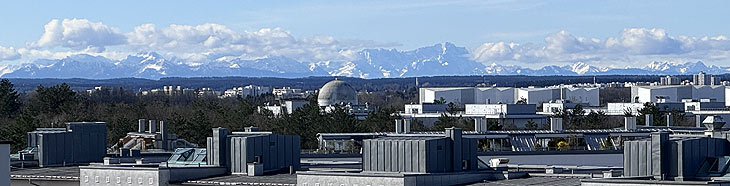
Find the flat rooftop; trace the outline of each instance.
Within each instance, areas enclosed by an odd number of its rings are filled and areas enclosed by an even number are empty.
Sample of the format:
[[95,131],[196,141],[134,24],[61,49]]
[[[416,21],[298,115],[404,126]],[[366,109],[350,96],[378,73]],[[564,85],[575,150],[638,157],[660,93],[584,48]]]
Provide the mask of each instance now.
[[66,167],[53,167],[37,168],[39,167],[31,168],[12,168],[10,173],[11,175],[11,179],[24,179],[47,180],[70,181],[78,181],[80,172],[78,166],[68,166]]
[[251,177],[244,175],[230,175],[208,178],[196,180],[188,181],[179,185],[271,185],[292,186],[296,185],[297,179],[295,174],[276,174],[274,175],[268,175]]
[[580,186],[581,184],[580,180],[586,178],[578,177],[527,177],[529,178],[511,179],[499,180],[491,181],[487,181],[480,183],[470,184],[470,186],[491,186],[520,185],[530,185],[553,186]]

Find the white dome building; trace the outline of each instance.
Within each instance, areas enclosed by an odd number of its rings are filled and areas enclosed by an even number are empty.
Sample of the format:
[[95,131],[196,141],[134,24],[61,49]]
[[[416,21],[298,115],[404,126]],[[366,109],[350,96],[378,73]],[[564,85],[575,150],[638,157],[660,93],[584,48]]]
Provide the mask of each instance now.
[[336,79],[325,84],[319,91],[318,100],[318,104],[320,107],[324,107],[336,105],[358,105],[358,98],[356,90],[351,86],[344,81]]

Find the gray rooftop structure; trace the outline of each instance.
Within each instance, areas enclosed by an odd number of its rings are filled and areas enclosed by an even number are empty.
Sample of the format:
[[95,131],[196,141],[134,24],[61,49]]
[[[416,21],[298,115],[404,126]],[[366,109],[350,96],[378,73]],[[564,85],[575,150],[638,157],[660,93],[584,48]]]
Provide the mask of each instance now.
[[386,136],[372,139],[363,140],[362,165],[362,171],[309,171],[297,173],[297,185],[304,185],[443,185],[460,185],[488,180],[520,178],[526,176],[526,172],[510,172],[497,167],[491,167],[477,158],[477,139],[463,138],[461,128],[448,128],[440,135],[425,136],[413,135]]
[[[39,167],[54,166],[61,166],[79,164],[86,164],[92,162],[101,162],[106,153],[106,124],[103,122],[72,122],[66,124],[66,128],[40,128],[35,131],[27,132],[27,148],[19,153],[23,154],[26,153],[33,154],[33,159],[37,159]],[[30,156],[25,155],[23,160],[28,160]]]
[[128,132],[126,136],[118,140],[118,143],[114,144],[110,149],[114,152],[125,151],[129,149],[134,149],[149,152],[170,152],[174,151],[178,148],[194,148],[198,147],[198,144],[194,144],[180,138],[175,134],[169,132],[168,129],[167,122],[162,120],[155,120],[139,119],[137,123],[138,127],[137,131],[132,132]]
[[477,145],[476,139],[463,139],[461,136],[461,129],[451,128],[447,130],[447,137],[388,137],[365,140],[363,146],[363,171],[380,172],[414,172],[423,173],[456,172],[477,169],[477,161],[476,157]]
[[248,128],[246,132],[234,132],[229,134],[227,129],[223,128],[215,128],[213,131],[213,136],[207,139],[208,164],[227,167],[231,173],[235,174],[260,175],[264,173],[286,170],[293,171],[300,169],[300,162],[299,158],[301,151],[300,140],[300,136],[284,135],[280,135],[269,132],[259,132],[254,128]]
[[723,131],[721,127],[726,124],[719,116],[710,116],[703,122],[707,128],[704,136],[691,136],[672,134],[665,132],[655,132],[648,138],[624,142],[624,163],[623,177],[618,179],[611,179],[585,180],[582,185],[727,185],[730,177],[730,150],[729,131]]

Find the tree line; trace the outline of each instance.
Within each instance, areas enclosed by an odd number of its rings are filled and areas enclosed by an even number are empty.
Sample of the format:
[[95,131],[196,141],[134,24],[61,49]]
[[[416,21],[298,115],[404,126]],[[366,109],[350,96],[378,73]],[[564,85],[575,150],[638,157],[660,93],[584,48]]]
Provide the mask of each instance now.
[[275,97],[271,94],[253,97],[219,98],[215,96],[201,96],[194,94],[185,94],[169,95],[161,94],[141,95],[134,91],[121,88],[106,88],[89,93],[75,91],[66,83],[49,86],[37,86],[33,91],[19,93],[8,79],[3,79],[0,85],[0,131],[1,139],[13,141],[12,150],[16,151],[26,147],[26,133],[38,128],[57,127],[65,127],[64,123],[79,121],[99,121],[107,123],[108,137],[107,146],[113,145],[128,132],[136,131],[137,120],[142,118],[168,121],[168,129],[183,139],[204,146],[206,138],[212,135],[211,128],[222,127],[235,131],[243,131],[245,127],[254,126],[263,131],[271,131],[277,133],[301,136],[303,148],[317,148],[316,133],[367,132],[385,132],[394,130],[394,120],[399,118],[397,111],[402,105],[414,99],[412,90],[361,93],[364,102],[375,101],[380,108],[374,111],[364,120],[358,120],[344,108],[340,107],[324,113],[316,103],[316,94],[307,98],[310,103],[290,114],[275,116],[269,111],[259,110],[258,106],[275,101]]

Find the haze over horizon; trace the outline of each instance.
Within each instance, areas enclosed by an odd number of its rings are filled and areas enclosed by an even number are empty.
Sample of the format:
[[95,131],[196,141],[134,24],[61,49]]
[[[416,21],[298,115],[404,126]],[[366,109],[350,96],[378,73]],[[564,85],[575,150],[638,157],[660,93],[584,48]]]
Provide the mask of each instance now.
[[[145,75],[145,69],[157,69],[156,77],[176,73],[169,64],[186,66],[185,73],[203,73],[190,68],[221,66],[238,69],[240,65],[276,66],[274,68],[254,68],[269,72],[341,75],[359,77],[391,77],[429,75],[428,68],[452,65],[448,72],[488,73],[490,64],[513,65],[538,69],[546,66],[584,64],[594,69],[631,67],[642,68],[654,61],[680,63],[701,61],[709,65],[730,66],[730,25],[722,24],[730,13],[722,9],[730,4],[724,1],[708,2],[689,1],[669,3],[623,1],[601,2],[561,1],[465,1],[371,1],[367,2],[349,1],[266,2],[251,1],[201,2],[144,1],[67,3],[61,2],[8,2],[0,10],[3,27],[13,29],[0,29],[0,75],[12,73],[24,68],[27,74],[43,73],[43,68],[70,56],[84,54],[107,58],[90,60],[119,64],[134,55],[159,54],[155,60],[166,60],[168,64],[148,64],[128,70]],[[450,46],[452,42],[456,52],[446,50],[436,51],[437,45]],[[572,67],[571,71],[581,74],[592,69]],[[24,67],[19,65],[33,62],[40,66]],[[438,61],[434,65],[423,61]],[[381,57],[379,62],[372,57]]]

